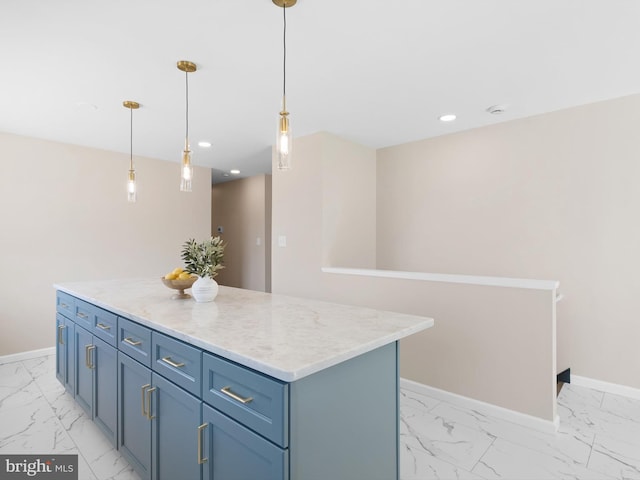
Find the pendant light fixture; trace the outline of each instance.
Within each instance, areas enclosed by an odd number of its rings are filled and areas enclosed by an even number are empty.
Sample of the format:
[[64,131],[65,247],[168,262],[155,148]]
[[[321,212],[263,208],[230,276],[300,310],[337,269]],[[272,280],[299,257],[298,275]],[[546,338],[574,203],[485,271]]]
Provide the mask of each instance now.
[[127,190],[127,198],[130,203],[135,203],[137,199],[137,191],[135,169],[134,169],[132,152],[133,138],[133,110],[140,107],[139,103],[132,101],[123,101],[123,107],[130,109],[130,166],[128,175]]
[[295,5],[298,0],[272,0],[275,5],[282,8],[283,14],[283,86],[282,107],[278,121],[276,144],[277,166],[278,170],[289,170],[291,167],[293,141],[286,103],[286,9]]
[[189,116],[188,82],[188,74],[197,71],[196,65],[192,62],[183,60],[177,62],[177,68],[185,73],[186,111],[186,128],[184,149],[182,153],[180,190],[186,192],[192,192],[192,187],[193,169],[191,163],[191,154],[188,136],[189,132],[188,128]]

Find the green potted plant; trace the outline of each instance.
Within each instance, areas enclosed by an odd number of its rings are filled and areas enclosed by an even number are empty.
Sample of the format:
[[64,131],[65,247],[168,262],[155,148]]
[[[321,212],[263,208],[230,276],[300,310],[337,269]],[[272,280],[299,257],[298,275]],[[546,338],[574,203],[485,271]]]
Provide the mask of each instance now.
[[181,257],[184,262],[186,271],[199,277],[192,287],[192,292],[194,299],[198,302],[206,302],[213,301],[217,295],[218,291],[218,284],[214,279],[218,274],[219,270],[224,268],[223,262],[224,250],[226,246],[220,236],[212,237],[199,243],[194,239],[187,240],[183,245]]

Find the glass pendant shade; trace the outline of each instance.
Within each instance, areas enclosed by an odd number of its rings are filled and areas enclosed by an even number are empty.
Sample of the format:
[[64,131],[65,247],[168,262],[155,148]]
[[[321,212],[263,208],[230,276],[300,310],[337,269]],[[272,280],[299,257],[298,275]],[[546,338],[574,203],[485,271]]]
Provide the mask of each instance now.
[[127,198],[129,202],[136,202],[137,198],[137,194],[135,174],[135,170],[129,170],[129,174],[127,186]]
[[180,190],[184,192],[191,192],[192,188],[193,168],[191,164],[191,152],[189,149],[188,141],[185,144],[185,149],[182,153],[181,175]]
[[280,170],[289,170],[291,167],[293,144],[293,139],[287,111],[280,111],[280,116],[278,124],[276,143],[277,167]]

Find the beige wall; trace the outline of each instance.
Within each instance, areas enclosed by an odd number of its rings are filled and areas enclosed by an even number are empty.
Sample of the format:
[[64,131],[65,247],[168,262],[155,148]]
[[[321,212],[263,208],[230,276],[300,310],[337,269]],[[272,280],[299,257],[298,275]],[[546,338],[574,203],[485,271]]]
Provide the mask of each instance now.
[[557,305],[558,341],[558,369],[570,365],[573,374],[640,388],[640,363],[636,349],[640,333],[640,306],[636,300],[640,287],[639,265],[640,225],[637,212],[640,207],[640,144],[637,132],[640,115],[640,96],[636,95],[385,149],[378,151],[378,203],[377,258],[378,268],[448,273],[477,274],[559,280],[565,299]]
[[2,154],[0,181],[0,250],[2,270],[0,277],[1,330],[0,341],[0,356],[54,346],[55,294],[52,283],[65,281],[144,276],[159,276],[181,264],[180,251],[182,243],[189,237],[204,238],[210,234],[210,169],[195,167],[194,191],[190,194],[179,192],[179,164],[135,157],[139,190],[138,203],[130,204],[126,201],[126,179],[129,155],[0,133],[0,150]]
[[[273,184],[273,238],[272,273],[273,291],[302,294],[314,289],[321,276],[320,266],[332,265],[375,268],[375,150],[357,145],[330,134],[321,132],[296,140],[296,163],[290,171],[280,172],[274,169]],[[286,237],[287,247],[280,247],[278,241],[281,236]]]
[[[270,291],[271,223],[271,175],[261,175],[217,184],[212,187],[212,234],[221,236],[226,244],[224,262],[226,266],[215,279],[222,285],[262,291]],[[216,233],[218,226],[223,228],[223,234]]]
[[[332,257],[348,262],[350,258],[371,260],[369,256],[358,257],[357,246],[366,252],[375,247],[375,223],[370,216],[376,209],[371,201],[361,202],[362,197],[369,199],[376,180],[375,157],[368,155],[357,156],[356,165],[364,170],[359,173],[348,168],[350,153],[364,152],[346,141],[324,133],[296,139],[296,165],[291,171],[273,173],[273,223],[274,227],[273,292],[289,294],[434,317],[435,327],[401,342],[401,375],[412,380],[551,421],[555,414],[554,300],[552,291],[476,286],[420,281],[325,274],[321,272],[330,244]],[[347,235],[343,241],[328,244],[327,240],[337,238],[331,228],[338,224],[357,238],[353,245]],[[287,235],[287,247],[277,247],[278,235]],[[334,182],[333,177],[349,171],[349,177],[342,182]],[[343,212],[349,212],[350,218],[342,220]],[[398,237],[397,248],[402,248],[402,238]]]
[[374,149],[362,146],[330,134],[323,134],[322,161],[322,204],[323,266],[334,266],[366,268],[376,268],[376,153]]

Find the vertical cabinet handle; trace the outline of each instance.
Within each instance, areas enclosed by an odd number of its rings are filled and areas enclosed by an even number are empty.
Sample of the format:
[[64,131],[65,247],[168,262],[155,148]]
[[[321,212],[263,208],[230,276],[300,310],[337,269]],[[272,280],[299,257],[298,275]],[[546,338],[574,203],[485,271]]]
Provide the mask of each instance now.
[[67,328],[63,325],[59,325],[58,328],[58,343],[62,345],[64,345],[63,333],[64,328]]
[[86,345],[85,348],[85,363],[86,367],[90,369],[94,369],[96,367],[95,366],[92,361],[91,351],[95,349],[95,345]]
[[153,388],[149,388],[146,390],[147,406],[147,417],[150,421],[151,420],[155,418],[155,416],[151,414],[152,409],[151,400],[151,393],[155,391],[157,387],[151,387]]
[[200,465],[206,463],[208,460],[208,458],[203,458],[203,434],[204,430],[208,425],[208,423],[204,423],[197,428],[197,444],[198,450],[197,454],[198,464]]
[[141,403],[142,415],[148,418],[148,415],[145,408],[145,390],[151,386],[150,384],[146,384],[141,387]]

